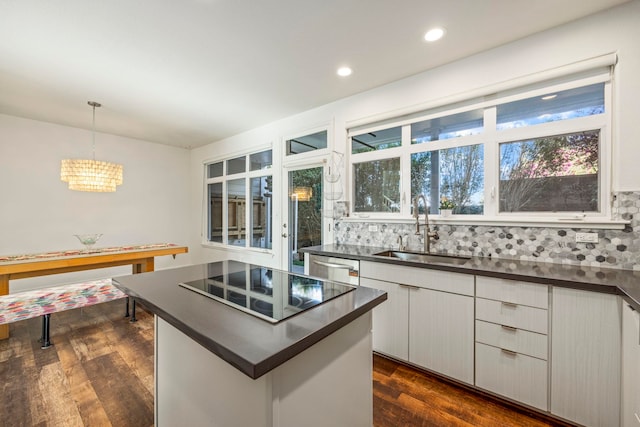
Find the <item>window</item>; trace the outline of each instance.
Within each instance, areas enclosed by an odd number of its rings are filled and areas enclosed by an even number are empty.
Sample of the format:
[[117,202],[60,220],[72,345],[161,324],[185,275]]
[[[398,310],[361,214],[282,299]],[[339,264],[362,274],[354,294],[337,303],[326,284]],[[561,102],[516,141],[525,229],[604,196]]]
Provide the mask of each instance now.
[[392,159],[378,160],[368,162],[358,163],[354,165],[354,181],[355,195],[354,212],[400,212],[400,158],[392,158]]
[[530,140],[504,143],[500,145],[500,180],[499,185],[500,203],[499,208],[500,212],[543,212],[547,211],[558,212],[564,211],[595,212],[599,211],[599,191],[598,158],[600,142],[600,132],[596,130],[534,139]]
[[319,132],[287,140],[285,145],[286,149],[286,156],[300,154],[321,149],[327,148],[328,132],[324,130]]
[[416,153],[411,155],[411,199],[423,193],[427,198],[430,214],[439,213],[440,201],[448,200],[454,203],[453,214],[483,214],[484,178],[483,169],[484,165],[483,146],[479,144],[433,151]]
[[411,124],[411,144],[421,144],[427,142],[455,138],[472,135],[482,132],[483,128],[483,111],[479,109],[470,111],[448,116],[435,118]]
[[591,85],[558,92],[554,92],[508,103],[497,106],[497,129],[502,130],[517,127],[530,126],[538,124],[571,119],[604,113],[604,82]]
[[389,125],[363,126],[350,132],[353,212],[357,214],[406,217],[413,214],[411,201],[419,194],[426,195],[428,214],[439,214],[441,203],[453,204],[454,215],[516,218],[526,216],[528,221],[569,215],[578,216],[607,216],[609,195],[607,175],[610,146],[608,135],[610,127],[610,70],[597,70],[572,80],[568,78],[492,95],[490,99],[457,104],[448,111],[442,106],[432,113],[428,111],[385,122]]
[[351,139],[352,153],[360,153],[386,149],[401,146],[401,126],[389,129],[385,129],[373,132],[369,132],[359,135],[353,136]]
[[205,165],[207,173],[207,196],[208,200],[207,209],[207,241],[234,246],[272,249],[272,169],[272,150],[267,150]]

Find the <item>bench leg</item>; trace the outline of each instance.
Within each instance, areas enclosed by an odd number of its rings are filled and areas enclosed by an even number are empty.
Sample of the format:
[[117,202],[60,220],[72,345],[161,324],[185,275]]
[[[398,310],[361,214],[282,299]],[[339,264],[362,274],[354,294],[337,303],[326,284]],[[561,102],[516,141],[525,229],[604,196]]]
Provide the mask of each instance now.
[[41,349],[45,349],[51,347],[50,334],[50,314],[46,314],[42,316],[42,333],[40,341],[41,343]]
[[123,317],[128,317],[130,316],[129,307],[129,297],[127,296],[125,300],[125,316]]
[[132,306],[131,313],[131,317],[130,322],[135,322],[137,321],[136,316],[136,303],[135,299],[130,300],[132,301],[131,308]]

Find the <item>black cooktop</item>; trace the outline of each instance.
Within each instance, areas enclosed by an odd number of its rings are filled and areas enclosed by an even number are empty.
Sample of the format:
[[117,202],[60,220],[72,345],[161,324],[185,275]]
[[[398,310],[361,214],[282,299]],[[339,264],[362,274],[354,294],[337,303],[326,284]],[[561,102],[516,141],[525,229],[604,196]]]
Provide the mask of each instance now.
[[352,286],[260,266],[230,261],[225,263],[227,272],[221,275],[217,275],[198,280],[178,284],[183,287],[201,294],[270,322],[275,323],[353,290]]

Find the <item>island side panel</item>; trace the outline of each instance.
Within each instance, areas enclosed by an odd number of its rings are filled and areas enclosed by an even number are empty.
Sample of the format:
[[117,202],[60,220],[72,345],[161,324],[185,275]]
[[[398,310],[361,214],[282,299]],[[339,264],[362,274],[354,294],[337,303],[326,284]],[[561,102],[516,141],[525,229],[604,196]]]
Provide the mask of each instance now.
[[283,427],[319,427],[334,426],[369,427],[373,425],[372,356],[372,317],[371,310],[272,371],[274,405],[273,410],[274,426]]
[[308,427],[334,425],[347,425],[351,427],[370,427],[373,421],[371,312],[370,311],[258,379],[253,380],[209,351],[163,320],[156,316],[156,426],[186,425],[296,427],[302,425]]
[[207,426],[214,427],[243,426],[272,427],[272,403],[270,377],[266,375],[253,380],[200,345],[183,333],[159,317],[155,315],[156,343],[155,361],[156,379],[155,410],[155,426],[160,427],[189,426]]

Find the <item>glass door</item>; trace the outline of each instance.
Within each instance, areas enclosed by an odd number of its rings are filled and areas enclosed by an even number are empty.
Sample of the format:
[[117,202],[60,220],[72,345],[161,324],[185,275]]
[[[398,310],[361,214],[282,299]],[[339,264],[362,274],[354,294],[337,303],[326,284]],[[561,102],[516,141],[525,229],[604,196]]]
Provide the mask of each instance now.
[[304,273],[304,254],[299,252],[301,248],[323,244],[323,166],[321,164],[302,168],[284,168],[287,173],[286,208],[282,211],[287,212],[283,215],[282,236],[288,241],[284,245],[286,253],[283,258],[286,262],[288,271],[298,273]]

